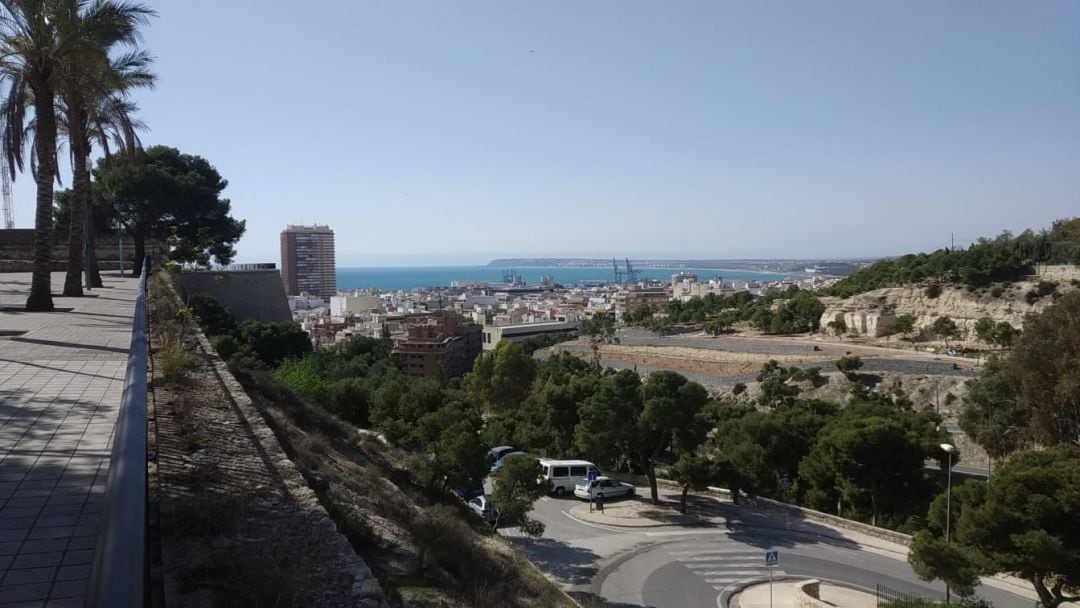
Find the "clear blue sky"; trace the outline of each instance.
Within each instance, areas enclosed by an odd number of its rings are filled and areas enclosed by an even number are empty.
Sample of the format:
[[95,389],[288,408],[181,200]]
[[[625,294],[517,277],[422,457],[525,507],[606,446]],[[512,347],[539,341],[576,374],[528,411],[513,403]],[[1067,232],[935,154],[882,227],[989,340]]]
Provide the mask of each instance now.
[[[288,223],[329,223],[336,231],[339,264],[479,264],[491,257],[543,255],[762,257],[877,256],[934,248],[948,241],[1048,225],[1055,218],[1080,214],[1080,1],[735,2],[581,1],[544,2],[495,0],[488,2],[319,0],[314,2],[187,0],[153,3],[159,12],[144,40],[157,59],[160,87],[137,96],[152,131],[144,139],[204,155],[231,181],[227,194],[249,229],[238,247],[240,261],[277,260],[279,231]],[[26,174],[16,184],[17,218],[24,227],[31,221],[32,181]]]

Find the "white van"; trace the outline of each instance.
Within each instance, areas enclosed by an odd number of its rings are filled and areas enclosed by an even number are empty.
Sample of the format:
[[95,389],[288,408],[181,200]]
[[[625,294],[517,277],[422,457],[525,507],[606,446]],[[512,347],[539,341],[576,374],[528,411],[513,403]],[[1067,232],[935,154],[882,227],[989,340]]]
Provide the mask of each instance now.
[[562,496],[573,492],[576,484],[589,478],[591,470],[593,478],[601,476],[599,470],[593,463],[582,460],[560,460],[540,459],[542,470],[541,477],[551,482],[551,492],[558,496]]

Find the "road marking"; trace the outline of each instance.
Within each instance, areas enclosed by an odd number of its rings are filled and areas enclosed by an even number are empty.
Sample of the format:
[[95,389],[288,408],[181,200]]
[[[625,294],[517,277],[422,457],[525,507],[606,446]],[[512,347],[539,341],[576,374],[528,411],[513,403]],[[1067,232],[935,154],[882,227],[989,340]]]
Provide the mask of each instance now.
[[539,499],[542,500],[540,501],[547,502],[551,500],[550,497],[543,496]]
[[[672,531],[660,532],[645,532],[645,536],[650,537],[677,537],[694,536],[698,537],[708,535],[727,535],[728,530],[670,530]],[[623,530],[631,529],[633,528],[623,528]]]
[[[701,561],[715,561],[719,559],[724,559],[720,556],[716,555],[706,555],[704,556],[690,556],[678,558],[678,561],[688,562]],[[761,560],[752,560],[746,559],[750,556],[744,556],[730,561],[749,561],[752,563],[756,563],[760,564]]]
[[687,563],[680,560],[678,561],[690,569],[726,568],[734,567],[741,568],[759,566],[760,562],[759,561],[749,562],[699,562]]
[[717,554],[733,554],[758,555],[758,552],[744,548],[724,548],[720,549],[706,549],[669,551],[673,555],[694,555]]

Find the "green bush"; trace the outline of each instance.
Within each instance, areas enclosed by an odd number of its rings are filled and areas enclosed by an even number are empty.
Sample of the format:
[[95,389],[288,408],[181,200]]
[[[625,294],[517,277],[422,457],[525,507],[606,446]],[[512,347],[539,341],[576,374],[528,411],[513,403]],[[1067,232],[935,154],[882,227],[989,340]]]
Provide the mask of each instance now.
[[933,283],[926,287],[924,291],[925,296],[931,299],[935,299],[941,295],[942,291],[941,285],[937,283]]

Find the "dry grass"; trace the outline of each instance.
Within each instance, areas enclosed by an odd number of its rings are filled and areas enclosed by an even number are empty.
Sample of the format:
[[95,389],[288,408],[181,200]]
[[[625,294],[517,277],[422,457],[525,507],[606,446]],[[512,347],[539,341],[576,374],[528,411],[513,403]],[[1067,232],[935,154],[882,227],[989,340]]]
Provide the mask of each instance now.
[[492,606],[507,607],[572,607],[573,602],[529,563],[522,553],[467,516],[462,503],[446,496],[431,496],[411,480],[408,454],[346,424],[279,386],[268,373],[236,373],[292,460],[310,475],[316,472],[324,487],[315,488],[324,507],[379,579],[387,596],[406,607]]

